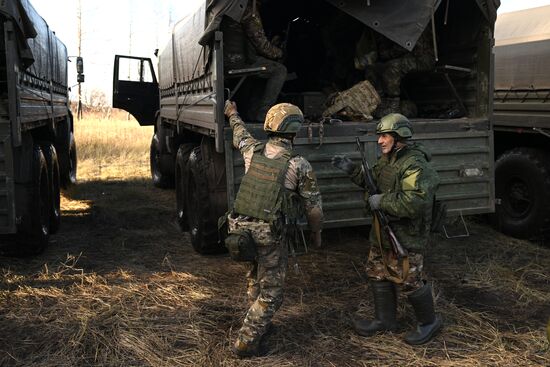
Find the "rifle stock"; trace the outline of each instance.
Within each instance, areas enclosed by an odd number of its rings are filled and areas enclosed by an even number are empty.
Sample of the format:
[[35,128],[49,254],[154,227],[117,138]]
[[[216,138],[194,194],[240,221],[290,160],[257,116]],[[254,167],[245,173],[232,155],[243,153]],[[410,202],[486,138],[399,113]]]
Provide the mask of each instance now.
[[[383,211],[379,210],[373,210],[374,214],[377,218],[383,231],[388,237],[394,252],[398,258],[408,257],[408,252],[401,244],[397,238],[390,225],[389,220]],[[363,146],[360,141],[359,137],[356,137],[356,141],[361,157],[363,171],[365,182],[365,186],[370,196],[378,193],[378,188],[377,188],[370,168],[366,158]]]

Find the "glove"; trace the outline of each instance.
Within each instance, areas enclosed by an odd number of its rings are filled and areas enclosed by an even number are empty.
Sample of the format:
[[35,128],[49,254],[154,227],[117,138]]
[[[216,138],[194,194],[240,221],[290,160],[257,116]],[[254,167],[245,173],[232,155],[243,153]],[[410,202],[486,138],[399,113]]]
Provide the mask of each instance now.
[[371,209],[372,210],[378,210],[380,209],[380,205],[383,194],[375,194],[370,196],[369,195],[368,202]]
[[314,246],[316,248],[321,248],[322,243],[321,232],[321,231],[310,232],[310,244]]
[[224,114],[229,118],[230,118],[234,115],[238,114],[238,112],[237,107],[235,102],[228,100],[226,100],[224,110]]
[[347,156],[343,155],[336,155],[332,158],[331,162],[333,166],[340,169],[344,171],[349,175],[351,175],[354,171],[356,169],[356,165]]

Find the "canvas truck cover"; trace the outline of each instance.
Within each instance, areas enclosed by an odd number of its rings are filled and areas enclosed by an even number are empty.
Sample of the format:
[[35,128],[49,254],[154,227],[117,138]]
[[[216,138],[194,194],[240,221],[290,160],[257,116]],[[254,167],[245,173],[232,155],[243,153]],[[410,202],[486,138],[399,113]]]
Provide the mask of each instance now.
[[0,2],[0,13],[7,18],[14,20],[16,27],[16,32],[20,49],[20,55],[25,65],[29,65],[35,61],[31,50],[27,43],[27,39],[36,37],[36,31],[26,9],[23,5],[23,0],[8,0]]
[[499,90],[520,89],[550,89],[550,6],[543,6],[499,15],[495,26],[495,89]]
[[13,21],[17,38],[19,57],[21,64],[26,71],[41,79],[49,81],[61,86],[67,87],[67,53],[66,46],[55,36],[54,32],[49,29],[48,25],[45,21],[36,11],[28,0],[4,0],[0,2],[0,15]]
[[[392,40],[409,51],[413,49],[418,39],[442,0],[395,0],[391,1],[381,0],[325,0],[328,2],[362,22],[368,26]],[[248,1],[255,0],[210,0],[207,7],[210,17],[209,23],[199,42],[202,46],[207,45],[214,33],[219,27],[223,16],[228,16],[239,22]],[[482,11],[492,25],[496,17],[496,11],[500,4],[500,0],[476,0]]]

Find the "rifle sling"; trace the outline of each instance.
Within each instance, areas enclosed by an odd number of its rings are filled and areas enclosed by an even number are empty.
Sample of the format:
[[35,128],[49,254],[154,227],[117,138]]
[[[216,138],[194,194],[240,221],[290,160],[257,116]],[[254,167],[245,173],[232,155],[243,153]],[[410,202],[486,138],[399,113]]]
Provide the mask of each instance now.
[[380,223],[378,219],[377,215],[373,215],[373,224],[378,244],[384,265],[384,270],[386,278],[391,281],[397,284],[403,284],[407,277],[410,269],[408,256],[405,256],[397,261],[402,270],[402,275],[400,278],[399,274],[392,270],[388,265],[386,259],[385,252],[382,245],[382,236]]

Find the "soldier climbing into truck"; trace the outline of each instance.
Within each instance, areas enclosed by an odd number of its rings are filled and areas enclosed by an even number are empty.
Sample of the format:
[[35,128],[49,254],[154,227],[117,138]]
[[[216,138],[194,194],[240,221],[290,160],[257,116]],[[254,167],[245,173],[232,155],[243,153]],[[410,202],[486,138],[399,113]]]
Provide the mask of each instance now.
[[[250,88],[245,98],[247,99],[246,108],[241,111],[244,118],[250,121],[263,122],[268,109],[275,103],[284,84],[287,74],[286,66],[276,60],[283,59],[283,50],[267,39],[263,26],[260,13],[261,0],[250,0],[244,9],[240,21],[236,21],[229,16],[223,15],[219,29],[225,34],[224,51],[224,69],[226,79],[241,76],[253,72],[255,77],[265,81],[261,83],[255,83],[254,88]],[[217,1],[210,6],[215,10],[217,5],[224,2]],[[206,45],[208,37],[199,41]],[[215,11],[211,11],[211,16],[216,19]]]

